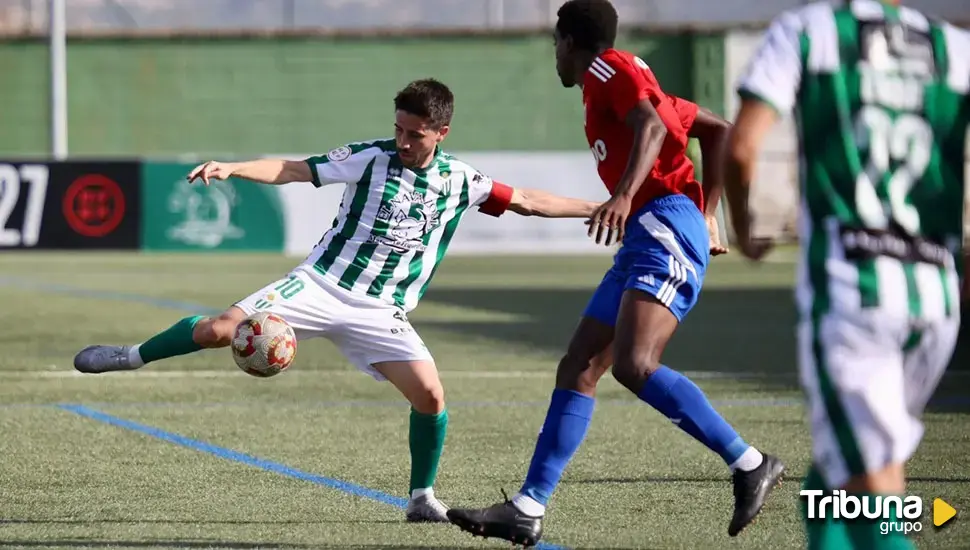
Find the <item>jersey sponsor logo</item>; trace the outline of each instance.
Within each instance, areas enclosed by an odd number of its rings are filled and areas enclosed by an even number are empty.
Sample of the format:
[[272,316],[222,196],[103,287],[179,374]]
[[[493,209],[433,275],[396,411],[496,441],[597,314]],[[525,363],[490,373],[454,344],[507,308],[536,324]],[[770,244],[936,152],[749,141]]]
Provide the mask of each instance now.
[[401,192],[385,205],[381,205],[376,216],[377,220],[386,222],[390,228],[386,235],[372,235],[368,238],[368,242],[389,246],[397,251],[402,253],[412,250],[423,252],[426,248],[423,239],[425,235],[433,231],[440,226],[440,214],[433,198],[429,200],[418,192]]
[[889,230],[881,230],[865,228],[840,227],[840,236],[846,258],[852,260],[871,259],[882,256],[893,258],[906,262],[919,262],[944,267],[952,256],[951,252],[944,246],[917,236],[902,234]]
[[399,322],[404,324],[406,326],[398,327],[394,327],[390,328],[391,334],[403,334],[413,332],[413,329],[410,324],[404,312],[400,310],[396,310],[393,315],[393,318]]
[[352,153],[351,149],[347,146],[341,146],[336,148],[335,148],[328,152],[327,157],[330,161],[338,162],[343,161],[349,158]]
[[[478,189],[491,189],[492,185],[492,179],[481,173],[476,172],[472,177],[469,186]],[[449,179],[442,191],[442,194],[448,195],[452,193],[451,180]]]

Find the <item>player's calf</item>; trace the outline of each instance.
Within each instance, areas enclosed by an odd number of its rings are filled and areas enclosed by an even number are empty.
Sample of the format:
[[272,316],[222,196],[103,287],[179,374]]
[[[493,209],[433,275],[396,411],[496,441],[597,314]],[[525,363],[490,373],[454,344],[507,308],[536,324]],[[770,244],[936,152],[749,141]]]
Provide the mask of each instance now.
[[219,348],[228,346],[231,342],[238,324],[245,318],[245,314],[239,308],[232,308],[217,317],[200,318],[195,324],[192,331],[192,341],[204,348]]
[[230,343],[236,326],[245,316],[244,312],[234,306],[218,317],[191,316],[181,319],[167,329],[157,334],[140,344],[132,346],[93,345],[83,349],[74,357],[74,366],[78,371],[86,373],[99,373],[137,369],[148,363],[171,357],[188,354],[206,348],[224,347]]
[[374,369],[394,385],[411,404],[409,423],[409,446],[411,461],[411,470],[409,488],[409,500],[406,512],[406,519],[411,522],[447,522],[447,507],[435,497],[433,489],[447,431],[448,413],[445,406],[444,391],[434,362],[427,360],[393,361],[372,364]]
[[701,389],[685,376],[660,363],[661,354],[680,321],[668,308],[653,296],[638,290],[625,292],[618,317],[614,355],[614,377],[642,400],[663,414],[685,432],[721,456],[733,473],[735,508],[728,531],[731,536],[735,536],[754,519],[761,509],[767,496],[778,482],[783,472],[783,464],[776,458],[764,455],[748,444],[712,406]]

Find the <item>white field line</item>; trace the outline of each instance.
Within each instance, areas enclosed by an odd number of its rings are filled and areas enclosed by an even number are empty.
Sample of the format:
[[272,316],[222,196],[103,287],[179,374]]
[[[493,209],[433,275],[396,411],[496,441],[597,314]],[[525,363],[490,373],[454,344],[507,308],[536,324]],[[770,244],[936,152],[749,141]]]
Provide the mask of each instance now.
[[[48,370],[0,371],[0,380],[29,379],[80,379],[103,380],[109,377],[138,378],[216,378],[242,377],[243,373],[235,369],[229,368],[222,370],[144,370],[115,372],[102,375],[90,375],[71,370]],[[547,371],[439,371],[442,378],[449,379],[510,379],[553,378],[555,374],[554,367]],[[795,378],[798,374],[793,370],[789,372],[768,373],[751,371],[731,372],[705,371],[683,371],[684,376],[694,379],[729,379],[746,380]],[[340,376],[364,376],[361,372],[354,370],[324,371],[318,370],[300,370],[296,369],[283,374],[288,377],[297,376],[335,377]],[[970,371],[947,371],[946,375],[950,377],[970,377]]]

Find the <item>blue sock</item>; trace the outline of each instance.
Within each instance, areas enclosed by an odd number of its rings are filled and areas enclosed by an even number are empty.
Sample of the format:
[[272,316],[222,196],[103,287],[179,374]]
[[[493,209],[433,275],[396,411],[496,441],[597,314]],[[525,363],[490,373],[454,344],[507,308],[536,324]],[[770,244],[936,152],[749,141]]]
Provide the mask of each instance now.
[[750,447],[712,406],[700,388],[683,375],[665,366],[661,367],[650,375],[638,395],[640,399],[653,407],[675,423],[684,431],[716,453],[729,465],[735,461]]
[[585,437],[593,414],[595,399],[575,391],[556,389],[553,393],[545,421],[537,442],[525,483],[519,493],[530,497],[543,505],[547,504],[559,481],[565,468]]

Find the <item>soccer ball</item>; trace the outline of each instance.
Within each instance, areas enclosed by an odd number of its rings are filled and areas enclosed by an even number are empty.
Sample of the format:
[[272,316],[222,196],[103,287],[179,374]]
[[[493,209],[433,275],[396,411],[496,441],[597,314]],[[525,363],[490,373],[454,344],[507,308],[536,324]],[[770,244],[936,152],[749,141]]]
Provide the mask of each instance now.
[[246,318],[237,325],[230,347],[234,361],[239,368],[250,375],[258,377],[270,377],[278,374],[288,368],[295,358],[297,341],[294,331],[284,319],[272,313],[258,312]]

